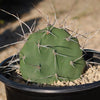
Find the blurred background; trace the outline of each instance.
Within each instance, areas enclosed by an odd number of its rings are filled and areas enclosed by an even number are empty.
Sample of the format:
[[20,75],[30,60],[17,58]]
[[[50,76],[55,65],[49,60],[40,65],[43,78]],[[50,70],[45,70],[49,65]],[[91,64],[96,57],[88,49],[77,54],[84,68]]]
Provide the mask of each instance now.
[[[47,19],[49,19],[51,24],[53,23],[55,19],[55,14],[56,16],[56,20],[57,20],[55,24],[56,27],[62,27],[66,28],[70,30],[78,33],[78,38],[81,46],[85,48],[93,49],[99,51],[100,51],[100,46],[97,44],[100,44],[100,0],[0,0],[0,9],[6,10],[7,11],[17,16],[31,28],[34,23],[35,23],[36,30],[42,29],[43,28],[47,25],[48,21]],[[8,57],[15,54],[22,48],[23,44],[17,44],[6,47],[5,46],[18,41],[21,40],[20,34],[22,35],[22,30],[18,21],[16,18],[0,10],[0,62],[1,62]],[[6,97],[4,88],[4,84],[0,82],[0,100],[6,100]],[[27,33],[29,32],[28,28],[24,25],[22,25],[25,33]]]

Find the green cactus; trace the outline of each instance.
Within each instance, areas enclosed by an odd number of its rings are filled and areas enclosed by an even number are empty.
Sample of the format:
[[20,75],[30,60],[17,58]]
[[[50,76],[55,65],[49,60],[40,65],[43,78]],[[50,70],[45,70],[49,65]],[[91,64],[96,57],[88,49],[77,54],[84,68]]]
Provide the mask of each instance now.
[[80,76],[83,72],[85,66],[85,62],[82,56],[82,51],[80,48],[79,43],[76,37],[72,37],[68,32],[63,29],[56,28],[52,26],[48,26],[48,27],[44,29],[34,33],[30,35],[27,41],[22,49],[19,54],[20,56],[20,66],[21,66],[20,70],[24,79],[29,80],[30,80],[33,82],[44,84],[44,83],[49,84],[51,84],[58,81],[58,80],[63,81],[71,81],[76,79],[80,77]]

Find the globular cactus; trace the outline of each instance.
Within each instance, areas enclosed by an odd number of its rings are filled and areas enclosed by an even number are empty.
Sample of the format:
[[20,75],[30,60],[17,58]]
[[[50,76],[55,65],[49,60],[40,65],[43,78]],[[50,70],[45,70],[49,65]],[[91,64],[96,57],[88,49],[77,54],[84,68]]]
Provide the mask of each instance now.
[[79,43],[76,37],[72,37],[68,32],[63,29],[56,28],[52,26],[48,26],[48,27],[44,29],[34,33],[30,35],[27,41],[22,49],[19,54],[20,56],[20,70],[24,79],[29,80],[30,80],[33,82],[44,84],[44,83],[49,84],[54,83],[52,82],[57,82],[58,80],[63,81],[71,81],[76,79],[80,77],[80,76],[83,72],[85,66],[85,62],[83,58],[82,49],[81,51]]

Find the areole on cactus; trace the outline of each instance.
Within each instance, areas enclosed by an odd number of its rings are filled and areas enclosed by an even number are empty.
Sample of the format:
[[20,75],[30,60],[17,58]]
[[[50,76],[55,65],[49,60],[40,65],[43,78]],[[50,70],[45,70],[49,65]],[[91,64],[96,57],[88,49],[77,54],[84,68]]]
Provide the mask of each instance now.
[[33,82],[39,83],[42,84],[46,83],[47,84],[51,84],[58,81],[58,80],[63,81],[72,81],[80,77],[80,76],[83,72],[84,69],[86,65],[84,60],[83,57],[82,51],[80,48],[80,46],[77,38],[68,33],[66,30],[58,28],[51,26],[49,26],[44,29],[38,31],[30,35],[27,41],[22,49],[19,54],[20,56],[20,70],[24,79],[29,80],[30,80]]

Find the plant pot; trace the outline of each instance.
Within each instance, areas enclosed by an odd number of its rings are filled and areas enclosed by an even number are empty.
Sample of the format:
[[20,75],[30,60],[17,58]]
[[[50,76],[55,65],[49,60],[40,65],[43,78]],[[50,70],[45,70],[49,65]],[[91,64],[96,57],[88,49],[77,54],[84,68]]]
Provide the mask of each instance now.
[[[82,85],[72,86],[57,87],[51,86],[53,87],[49,86],[42,87],[36,86],[31,86],[25,85],[12,81],[7,78],[7,76],[2,74],[3,70],[2,69],[0,76],[0,81],[2,81],[5,85],[6,92],[7,96],[7,100],[76,100],[85,99],[83,100],[92,99],[98,99],[100,94],[100,81],[92,83]],[[100,61],[100,52],[95,52],[97,51],[85,49],[85,54],[84,59],[89,61],[88,62],[90,63],[95,61],[98,65]],[[12,57],[9,58],[3,61],[0,65],[1,66],[6,64]],[[90,59],[91,56],[94,59],[88,60],[89,58]]]

